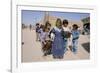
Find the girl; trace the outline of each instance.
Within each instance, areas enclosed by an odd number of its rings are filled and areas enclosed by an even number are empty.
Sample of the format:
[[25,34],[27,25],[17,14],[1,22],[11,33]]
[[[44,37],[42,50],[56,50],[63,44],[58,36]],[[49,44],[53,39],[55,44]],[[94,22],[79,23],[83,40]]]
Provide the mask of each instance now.
[[63,20],[63,24],[62,28],[63,26],[63,31],[64,43],[65,47],[64,45],[65,49],[65,53],[67,49],[68,51],[68,47],[67,47],[70,39],[69,39],[71,36],[71,32],[69,28],[68,27],[68,20],[64,19],[66,20]]
[[49,37],[49,33],[50,29],[49,28],[45,28],[44,31],[43,35],[44,33],[43,39],[44,37],[44,39],[42,43],[43,44],[42,49],[44,53],[44,56],[50,55],[51,54],[51,50],[52,42]]
[[56,27],[55,27],[51,30],[51,34],[55,34],[53,35],[55,36],[53,42],[52,43],[52,47],[51,51],[53,55],[53,58],[57,58],[62,59],[64,55],[64,42],[62,34],[62,24],[61,19],[58,18],[56,21]]
[[51,24],[48,22],[50,21],[46,21],[45,27],[49,29],[51,29]]
[[77,52],[77,48],[79,36],[78,25],[76,24],[73,25],[72,34],[72,53],[73,51],[75,55]]
[[49,27],[48,29],[46,25],[41,25],[40,34],[40,39],[42,47],[42,50],[44,54],[44,56],[48,55],[50,52],[51,46],[51,42],[49,37],[49,33],[50,29]]

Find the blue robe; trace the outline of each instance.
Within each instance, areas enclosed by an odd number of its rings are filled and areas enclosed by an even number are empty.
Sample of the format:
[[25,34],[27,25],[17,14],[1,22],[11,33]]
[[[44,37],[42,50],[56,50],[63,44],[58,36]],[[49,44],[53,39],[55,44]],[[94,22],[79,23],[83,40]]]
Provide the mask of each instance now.
[[56,34],[55,35],[54,42],[53,40],[52,46],[52,50],[51,51],[54,57],[63,57],[65,48],[64,45],[64,40],[62,34],[62,29],[60,29],[56,27],[57,28],[52,29],[52,33]]

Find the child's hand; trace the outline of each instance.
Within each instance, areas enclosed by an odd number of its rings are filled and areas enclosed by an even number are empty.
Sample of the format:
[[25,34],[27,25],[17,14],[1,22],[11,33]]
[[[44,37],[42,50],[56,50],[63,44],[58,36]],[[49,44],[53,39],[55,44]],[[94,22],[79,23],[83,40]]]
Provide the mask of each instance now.
[[45,46],[46,42],[45,41],[41,43],[43,43]]
[[75,40],[79,38],[80,37],[77,37],[75,38],[72,39]]
[[67,40],[67,38],[64,38],[64,40]]

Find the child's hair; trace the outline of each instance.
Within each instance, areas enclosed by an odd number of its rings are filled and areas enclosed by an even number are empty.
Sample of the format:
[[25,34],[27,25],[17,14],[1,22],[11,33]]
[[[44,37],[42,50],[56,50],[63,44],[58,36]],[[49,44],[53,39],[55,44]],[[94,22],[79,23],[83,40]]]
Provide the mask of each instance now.
[[73,28],[78,29],[78,25],[77,24],[73,24]]
[[45,26],[43,25],[41,25],[40,28],[44,31]]
[[51,25],[48,20],[47,22],[46,20],[45,27],[50,26],[51,26]]
[[63,25],[66,24],[68,24],[68,20],[64,19],[63,21]]
[[59,26],[62,25],[62,22],[60,18],[57,18],[56,22],[56,26],[58,26],[58,22],[59,22]]
[[40,23],[36,23],[36,26],[40,25],[38,24]]

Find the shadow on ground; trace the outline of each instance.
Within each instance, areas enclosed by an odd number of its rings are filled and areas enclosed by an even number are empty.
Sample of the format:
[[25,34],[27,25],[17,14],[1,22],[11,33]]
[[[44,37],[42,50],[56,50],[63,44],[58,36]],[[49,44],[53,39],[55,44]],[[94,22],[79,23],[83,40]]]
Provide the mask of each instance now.
[[82,45],[85,50],[89,53],[90,53],[90,42],[86,42],[88,43],[83,43]]

